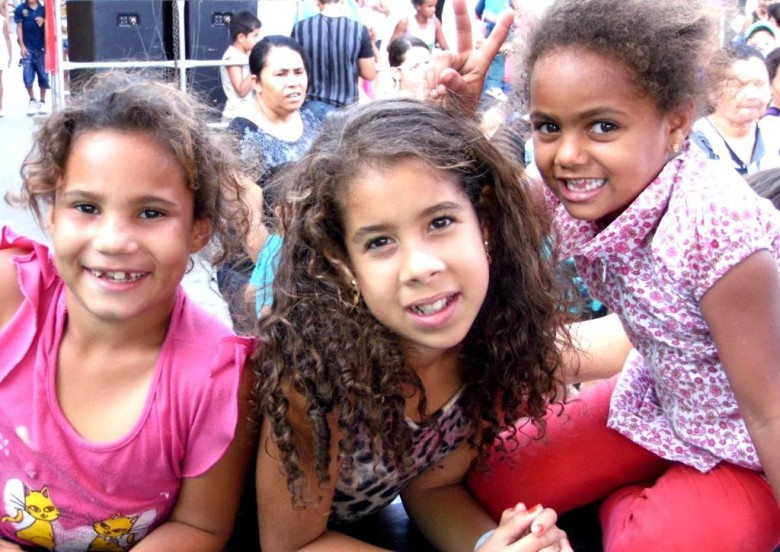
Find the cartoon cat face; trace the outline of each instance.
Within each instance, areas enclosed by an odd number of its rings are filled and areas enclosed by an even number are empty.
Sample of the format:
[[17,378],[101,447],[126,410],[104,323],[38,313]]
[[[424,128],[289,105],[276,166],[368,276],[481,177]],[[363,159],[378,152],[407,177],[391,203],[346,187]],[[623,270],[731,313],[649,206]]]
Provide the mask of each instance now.
[[56,520],[59,516],[60,512],[54,505],[49,495],[48,487],[43,487],[40,491],[25,489],[25,510],[37,520],[50,521]]
[[94,523],[93,526],[94,530],[100,535],[113,538],[118,538],[127,534],[131,531],[134,524],[138,517],[139,516],[122,516],[118,513],[110,518]]

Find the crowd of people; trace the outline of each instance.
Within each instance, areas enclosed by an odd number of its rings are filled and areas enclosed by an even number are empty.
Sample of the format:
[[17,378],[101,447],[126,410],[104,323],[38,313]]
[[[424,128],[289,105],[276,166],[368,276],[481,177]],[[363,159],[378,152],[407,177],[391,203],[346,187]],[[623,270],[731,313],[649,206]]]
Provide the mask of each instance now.
[[[351,535],[350,527],[401,498],[407,514],[433,548],[446,551],[570,552],[574,548],[558,516],[594,504],[605,551],[774,551],[780,544],[780,354],[780,136],[771,96],[778,51],[748,44],[770,22],[775,4],[763,1],[728,20],[707,0],[557,0],[536,17],[519,4],[451,2],[455,34],[449,40],[432,0],[412,1],[411,11],[391,25],[385,70],[380,34],[346,14],[343,0],[320,0],[320,12],[296,22],[290,34],[261,36],[262,22],[250,13],[234,16],[222,80],[230,101],[222,129],[193,95],[137,74],[107,72],[46,118],[22,167],[22,188],[8,199],[32,211],[51,238],[50,247],[0,228],[0,550],[225,550],[249,478],[262,551],[377,549]],[[229,328],[190,300],[179,284],[196,252],[205,252],[221,272],[235,327]],[[365,87],[380,65],[391,79],[387,89]],[[499,68],[514,78],[511,90],[495,82]],[[499,105],[501,118],[486,132],[486,116]],[[388,19],[386,4],[362,6]]]

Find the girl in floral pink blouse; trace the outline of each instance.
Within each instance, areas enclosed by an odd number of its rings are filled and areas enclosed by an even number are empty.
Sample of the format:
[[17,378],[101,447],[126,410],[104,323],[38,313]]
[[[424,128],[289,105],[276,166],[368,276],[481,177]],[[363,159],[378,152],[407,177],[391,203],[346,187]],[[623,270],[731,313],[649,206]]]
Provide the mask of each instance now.
[[[572,255],[591,293],[617,314],[633,347],[619,376],[586,388],[560,415],[551,415],[545,438],[518,449],[511,459],[495,457],[491,472],[471,474],[470,489],[494,516],[516,502],[542,503],[561,512],[598,499],[605,550],[771,551],[780,543],[780,296],[780,213],[767,201],[759,198],[729,166],[707,160],[687,139],[702,88],[701,76],[715,36],[705,1],[559,0],[550,8],[536,30],[526,54],[526,95],[529,100],[536,164],[546,184],[546,200],[555,217],[558,242],[565,255]],[[575,382],[595,378],[583,360]]]

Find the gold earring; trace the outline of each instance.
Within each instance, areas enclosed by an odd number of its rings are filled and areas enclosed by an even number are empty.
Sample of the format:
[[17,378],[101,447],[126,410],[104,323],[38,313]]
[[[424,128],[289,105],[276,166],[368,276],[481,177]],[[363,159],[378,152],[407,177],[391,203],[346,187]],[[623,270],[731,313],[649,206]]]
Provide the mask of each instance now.
[[675,155],[679,154],[680,151],[682,146],[679,142],[676,141],[672,143],[671,148],[671,152]]
[[351,285],[353,289],[352,304],[352,305],[356,307],[359,304],[360,300],[360,291],[356,281],[354,279],[352,280],[351,281]]
[[489,243],[487,239],[485,239],[483,243],[484,243],[485,250],[488,263],[490,264],[492,262],[492,258],[490,252],[490,247]]

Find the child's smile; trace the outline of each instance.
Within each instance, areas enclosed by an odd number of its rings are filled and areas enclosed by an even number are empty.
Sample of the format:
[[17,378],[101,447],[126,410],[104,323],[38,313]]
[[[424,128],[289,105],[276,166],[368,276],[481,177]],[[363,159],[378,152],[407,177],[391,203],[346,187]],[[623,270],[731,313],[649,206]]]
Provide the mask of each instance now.
[[651,99],[640,95],[635,85],[625,75],[629,72],[621,63],[587,50],[563,48],[547,54],[537,61],[532,74],[530,92],[534,147],[536,163],[547,185],[558,197],[574,218],[597,221],[607,224],[616,218],[658,174],[670,157],[673,147],[681,145],[685,135],[682,128],[688,119],[676,114],[661,115]]

